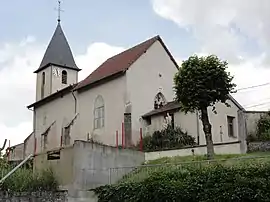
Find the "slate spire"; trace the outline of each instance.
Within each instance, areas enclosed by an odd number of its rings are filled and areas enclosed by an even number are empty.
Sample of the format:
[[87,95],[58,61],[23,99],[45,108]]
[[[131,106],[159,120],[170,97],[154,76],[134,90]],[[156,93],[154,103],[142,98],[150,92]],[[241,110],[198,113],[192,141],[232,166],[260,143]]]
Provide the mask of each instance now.
[[41,63],[39,67],[34,73],[36,73],[42,70],[48,66],[50,65],[54,65],[64,67],[69,69],[73,69],[78,71],[82,70],[77,67],[77,66],[74,60],[74,58],[67,40],[65,36],[61,26],[60,21],[58,21],[57,27],[46,50],[43,58]]

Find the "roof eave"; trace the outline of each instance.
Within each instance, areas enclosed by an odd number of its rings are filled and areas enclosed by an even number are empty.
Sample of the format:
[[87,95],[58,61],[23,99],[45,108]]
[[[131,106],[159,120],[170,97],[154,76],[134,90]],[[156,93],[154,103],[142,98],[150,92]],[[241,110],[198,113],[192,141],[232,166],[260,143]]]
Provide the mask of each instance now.
[[66,94],[75,87],[76,87],[77,84],[72,84],[74,85],[70,85],[65,88],[62,89],[42,99],[26,107],[29,109],[33,108],[34,107],[42,105],[53,100],[57,98],[62,94],[66,95],[64,94]]
[[74,70],[79,72],[79,71],[83,70],[77,67],[78,66],[74,67],[71,67],[57,64],[53,63],[48,63],[48,64],[41,67],[34,71],[34,73],[37,73],[52,65],[57,66],[63,68]]

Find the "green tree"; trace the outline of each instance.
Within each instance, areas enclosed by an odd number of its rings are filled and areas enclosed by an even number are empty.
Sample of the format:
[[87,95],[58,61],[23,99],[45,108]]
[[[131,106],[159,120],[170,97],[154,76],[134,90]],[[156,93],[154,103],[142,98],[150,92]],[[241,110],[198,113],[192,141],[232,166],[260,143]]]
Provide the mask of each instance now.
[[176,95],[176,100],[181,104],[181,110],[185,112],[185,113],[199,111],[201,114],[201,120],[203,125],[203,129],[205,136],[207,147],[207,153],[208,159],[212,159],[214,154],[214,149],[213,145],[211,129],[212,127],[209,121],[208,113],[207,108],[212,106],[212,110],[216,113],[215,108],[215,103],[220,102],[225,104],[229,107],[227,101],[229,97],[229,93],[233,92],[236,85],[232,83],[233,77],[226,71],[228,63],[225,61],[221,61],[217,56],[213,55],[208,56],[204,57],[199,57],[196,55],[190,57],[182,63],[181,67],[174,77],[174,88]]

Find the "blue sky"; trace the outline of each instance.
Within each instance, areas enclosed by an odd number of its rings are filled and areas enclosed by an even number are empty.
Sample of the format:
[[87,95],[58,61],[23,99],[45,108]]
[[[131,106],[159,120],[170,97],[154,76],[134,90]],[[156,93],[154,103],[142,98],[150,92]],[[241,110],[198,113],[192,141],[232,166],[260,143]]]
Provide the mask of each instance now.
[[[148,38],[159,34],[178,62],[195,53],[199,55],[215,54],[229,62],[229,70],[235,77],[234,82],[241,88],[270,82],[270,20],[270,0],[203,0],[138,0],[134,1],[122,0],[63,0],[61,16],[61,23],[74,54],[77,65],[84,70],[79,75],[80,80],[88,75],[102,62],[109,57]],[[0,130],[4,136],[0,136],[0,140],[5,136],[17,143],[23,140],[32,131],[32,112],[25,108],[35,100],[35,76],[33,72],[39,65],[47,45],[57,25],[57,0],[46,0],[42,1],[26,0],[22,1],[2,1],[0,9],[1,28],[0,37],[0,84],[1,88],[0,103]],[[262,87],[243,91],[233,95],[241,104],[249,110],[270,110],[270,85]]]

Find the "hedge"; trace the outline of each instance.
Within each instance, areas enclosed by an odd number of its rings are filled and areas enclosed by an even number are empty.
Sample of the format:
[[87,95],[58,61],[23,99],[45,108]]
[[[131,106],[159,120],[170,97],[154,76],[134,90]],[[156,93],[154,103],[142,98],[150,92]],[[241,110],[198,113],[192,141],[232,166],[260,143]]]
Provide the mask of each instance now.
[[94,190],[98,197],[100,202],[157,202],[184,201],[193,202],[228,201],[243,201],[247,202],[252,201],[270,201],[270,163],[265,163],[263,164],[249,165],[232,167],[228,167],[219,165],[211,166],[200,169],[177,169],[163,172],[153,173],[145,180],[138,182],[125,182],[114,185],[108,185],[97,188]]
[[[185,146],[192,146],[196,144],[195,139],[194,137],[190,136],[187,132],[183,132],[181,128],[180,127],[176,127],[174,128],[170,125],[168,125],[168,127],[159,131],[155,131],[152,135],[147,135],[142,139],[143,151],[148,152],[165,150],[174,149],[179,149],[184,147]],[[140,143],[138,143],[136,148],[140,148]]]

